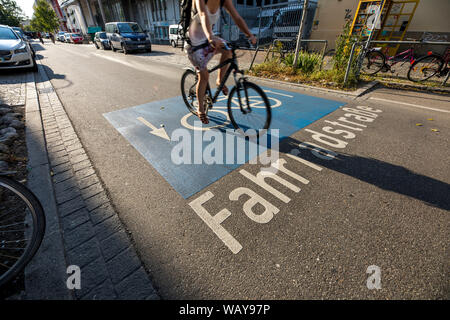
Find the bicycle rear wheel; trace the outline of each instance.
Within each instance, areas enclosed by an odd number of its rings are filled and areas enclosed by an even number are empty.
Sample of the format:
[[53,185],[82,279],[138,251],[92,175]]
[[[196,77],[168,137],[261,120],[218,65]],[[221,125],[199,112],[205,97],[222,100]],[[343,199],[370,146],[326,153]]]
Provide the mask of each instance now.
[[269,128],[271,120],[271,108],[270,103],[266,95],[262,89],[254,83],[243,80],[238,89],[236,86],[231,89],[228,99],[228,112],[231,122],[236,130],[241,129],[243,134],[246,136],[259,136],[264,132],[260,130]]
[[366,74],[371,75],[373,75],[377,73],[384,67],[385,63],[385,57],[381,52],[377,51],[369,51],[364,58],[361,67],[361,71]]
[[434,76],[439,73],[444,63],[444,61],[442,57],[436,54],[432,54],[421,58],[415,61],[411,66],[409,70],[407,75],[409,80],[415,82],[420,82],[428,80]]
[[40,203],[31,191],[21,184],[7,177],[0,177],[0,287],[13,279],[21,272],[37,251],[43,239],[45,228],[45,219],[44,212]]
[[198,81],[198,77],[196,73],[192,70],[186,70],[182,76],[181,83],[181,91],[183,99],[189,111],[194,114],[197,115],[196,108],[194,105],[194,101],[197,99],[196,94],[196,86]]

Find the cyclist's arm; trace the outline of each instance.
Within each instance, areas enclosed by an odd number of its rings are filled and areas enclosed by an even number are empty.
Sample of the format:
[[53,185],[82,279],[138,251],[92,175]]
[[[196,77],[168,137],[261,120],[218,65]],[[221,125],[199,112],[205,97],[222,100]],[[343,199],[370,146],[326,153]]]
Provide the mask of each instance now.
[[195,5],[201,21],[202,28],[208,40],[211,41],[214,35],[212,29],[211,23],[210,23],[208,15],[206,12],[206,5],[204,0],[195,0]]
[[224,7],[231,16],[233,20],[242,32],[250,39],[253,35],[254,36],[250,31],[246,23],[237,11],[232,2],[232,0],[225,0],[223,7],[224,5]]

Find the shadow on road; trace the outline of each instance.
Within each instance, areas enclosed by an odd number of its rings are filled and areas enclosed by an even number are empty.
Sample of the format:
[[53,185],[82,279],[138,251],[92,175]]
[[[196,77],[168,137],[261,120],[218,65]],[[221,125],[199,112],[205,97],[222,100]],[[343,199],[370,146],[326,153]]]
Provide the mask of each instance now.
[[388,163],[380,160],[341,153],[339,153],[334,160],[323,160],[318,158],[308,151],[297,147],[303,142],[292,138],[287,138],[280,143],[280,151],[290,153],[292,149],[298,149],[300,152],[299,156],[302,158],[318,165],[352,177],[362,181],[376,186],[384,190],[395,192],[424,202],[431,206],[437,207],[446,210],[450,210],[450,185],[444,182],[414,172],[404,167]]
[[152,51],[151,53],[145,52],[136,52],[135,55],[144,56],[171,56],[175,54],[170,52],[156,51]]

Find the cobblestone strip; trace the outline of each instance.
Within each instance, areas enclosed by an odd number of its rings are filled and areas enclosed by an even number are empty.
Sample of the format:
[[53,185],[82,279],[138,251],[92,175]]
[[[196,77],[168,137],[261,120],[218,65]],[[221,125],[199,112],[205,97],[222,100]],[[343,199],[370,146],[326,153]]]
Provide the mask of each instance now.
[[78,299],[159,299],[146,272],[143,267],[125,230],[109,200],[107,195],[75,131],[41,64],[40,63],[37,84],[41,112],[50,163],[52,178],[60,220],[66,255],[68,265],[78,265],[81,269],[81,289],[74,292]]

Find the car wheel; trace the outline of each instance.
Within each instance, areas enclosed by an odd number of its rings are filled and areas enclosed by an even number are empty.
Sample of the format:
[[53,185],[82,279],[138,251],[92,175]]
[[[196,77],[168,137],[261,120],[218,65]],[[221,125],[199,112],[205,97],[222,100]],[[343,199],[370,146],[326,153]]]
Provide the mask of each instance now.
[[176,42],[172,40],[171,43],[172,47],[175,48],[176,48]]
[[111,49],[114,53],[116,50],[116,49],[112,43],[111,45]]
[[124,54],[126,55],[129,54],[129,49],[128,51],[126,47],[122,45],[122,49]]
[[100,49],[99,48],[98,44],[94,41],[94,46],[95,44],[96,49]]
[[33,67],[30,68],[32,72],[38,72],[38,67],[35,59],[33,58],[32,57]]
[[151,46],[148,50],[147,48],[147,52],[150,53],[152,52]]

